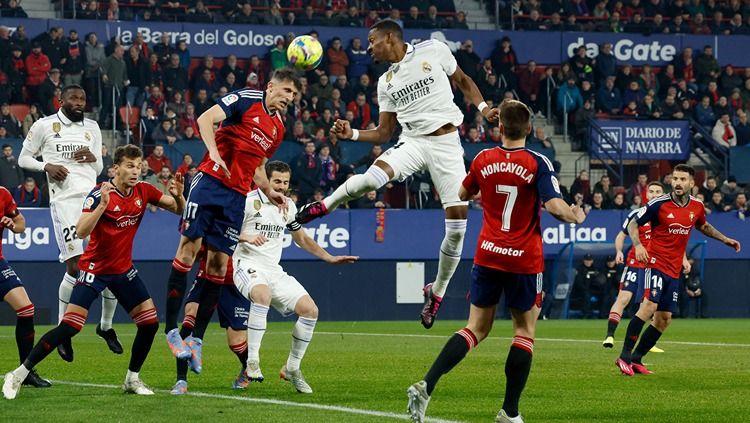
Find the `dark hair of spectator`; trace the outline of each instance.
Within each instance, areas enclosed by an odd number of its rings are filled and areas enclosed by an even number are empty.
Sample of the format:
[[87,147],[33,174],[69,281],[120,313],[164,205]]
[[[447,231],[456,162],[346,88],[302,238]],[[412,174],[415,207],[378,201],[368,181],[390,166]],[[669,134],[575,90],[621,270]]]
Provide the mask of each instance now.
[[272,79],[280,82],[289,81],[293,82],[295,87],[298,91],[302,91],[302,85],[297,72],[290,68],[283,68],[275,70],[273,74]]
[[84,91],[84,95],[85,93],[85,91],[83,87],[77,84],[72,84],[65,86],[62,90],[62,96],[66,96],[65,95],[68,91],[75,90],[79,90]]
[[514,100],[504,100],[500,106],[500,119],[504,129],[504,135],[511,140],[519,140],[525,138],[528,134],[531,114],[527,106],[522,102]]
[[370,31],[381,31],[385,33],[391,33],[395,35],[399,40],[403,40],[403,31],[398,23],[390,19],[385,19],[376,23],[371,27]]
[[2,147],[3,150],[7,148],[11,148],[13,147],[9,144],[3,144]]
[[135,145],[131,144],[117,147],[114,153],[113,160],[114,164],[119,164],[125,159],[137,159],[143,157],[143,153],[141,149]]
[[286,163],[278,160],[266,162],[265,169],[266,174],[269,180],[274,171],[282,173],[290,173],[291,175],[291,170],[290,166]]
[[688,173],[691,177],[694,177],[695,173],[695,171],[693,167],[689,165],[685,164],[679,164],[672,170],[675,172],[684,172]]
[[663,191],[664,189],[664,184],[658,181],[651,181],[647,186],[647,187],[656,186],[660,187]]

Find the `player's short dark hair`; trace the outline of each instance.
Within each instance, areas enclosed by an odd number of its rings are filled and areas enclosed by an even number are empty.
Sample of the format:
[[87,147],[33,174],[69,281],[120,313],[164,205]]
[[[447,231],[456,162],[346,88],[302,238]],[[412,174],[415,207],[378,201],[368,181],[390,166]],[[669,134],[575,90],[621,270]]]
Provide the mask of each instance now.
[[137,159],[143,157],[143,152],[138,146],[131,144],[126,145],[122,146],[116,148],[113,157],[113,164],[121,164],[124,159]]
[[291,174],[291,167],[285,162],[277,160],[273,160],[275,161],[270,161],[266,163],[265,167],[265,171],[268,178],[270,178],[274,171],[282,173],[287,173]]
[[695,177],[695,171],[693,167],[689,165],[685,164],[678,164],[673,170],[673,172],[677,171],[678,172],[684,172],[688,173],[691,177]]
[[79,90],[84,91],[84,95],[85,94],[85,90],[81,85],[75,84],[70,84],[63,87],[61,94],[63,97],[67,94],[66,93],[72,90]]
[[504,128],[504,135],[508,138],[514,140],[524,139],[528,135],[530,120],[532,115],[528,107],[523,103],[519,101],[510,99],[505,99],[500,106],[500,120]]
[[400,25],[396,21],[389,19],[385,19],[380,21],[375,24],[370,28],[370,32],[377,31],[394,34],[399,40],[403,40],[403,31]]
[[302,91],[302,85],[298,73],[294,70],[290,68],[281,68],[274,71],[271,79],[277,81],[282,82],[289,81],[293,82],[295,87],[298,91]]
[[660,187],[663,191],[665,189],[664,184],[659,181],[652,181],[648,183],[647,187],[656,186]]

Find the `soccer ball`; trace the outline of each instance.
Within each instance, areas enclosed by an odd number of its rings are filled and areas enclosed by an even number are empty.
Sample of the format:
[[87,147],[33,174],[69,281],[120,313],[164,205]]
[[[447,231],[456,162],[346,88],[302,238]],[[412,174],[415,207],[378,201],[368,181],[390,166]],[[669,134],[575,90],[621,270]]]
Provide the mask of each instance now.
[[319,41],[313,37],[308,35],[303,35],[295,38],[290,44],[287,49],[287,57],[291,66],[304,70],[311,70],[315,68],[321,63],[323,56],[323,49]]

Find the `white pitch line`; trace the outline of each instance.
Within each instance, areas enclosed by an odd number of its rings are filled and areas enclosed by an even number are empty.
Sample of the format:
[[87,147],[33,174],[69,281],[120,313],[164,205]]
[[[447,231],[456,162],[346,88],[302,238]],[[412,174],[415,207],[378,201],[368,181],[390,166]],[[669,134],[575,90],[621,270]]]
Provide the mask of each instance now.
[[[356,332],[320,332],[316,331],[314,335],[330,335],[339,336],[343,335],[358,336],[387,337],[402,337],[425,338],[436,338],[447,339],[450,335],[407,334],[370,333]],[[704,346],[739,347],[750,347],[750,344],[734,343],[720,343],[700,342],[678,341],[661,341],[660,339],[659,344],[674,344],[681,345]],[[602,340],[575,339],[557,338],[536,338],[535,341],[563,342],[584,343],[600,343]],[[489,337],[485,339],[496,340],[512,340],[512,337]]]
[[[220,399],[249,402],[276,405],[296,407],[327,411],[333,411],[345,413],[388,418],[410,421],[410,416],[403,414],[339,406],[319,404],[315,403],[300,403],[289,401],[270,399],[251,397],[224,395],[199,392],[188,392],[186,395],[198,397]],[[114,385],[51,380],[51,382],[63,385],[98,388],[113,389],[122,389],[122,386]],[[425,421],[436,423],[460,423],[455,421],[436,418],[427,417]],[[154,389],[155,392],[167,393],[170,391],[164,390]]]

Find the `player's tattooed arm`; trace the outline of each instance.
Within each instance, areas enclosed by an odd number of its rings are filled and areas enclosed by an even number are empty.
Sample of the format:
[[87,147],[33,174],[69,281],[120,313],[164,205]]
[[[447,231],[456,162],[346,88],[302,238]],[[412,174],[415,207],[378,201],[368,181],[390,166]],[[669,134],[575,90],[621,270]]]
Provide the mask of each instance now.
[[697,228],[699,230],[705,235],[712,238],[717,240],[732,248],[738,253],[741,249],[741,245],[738,241],[728,237],[723,234],[718,230],[711,225],[710,223],[706,222],[705,224]]
[[627,228],[629,237],[630,237],[632,242],[635,249],[635,255],[637,260],[642,263],[648,263],[650,258],[646,249],[640,241],[639,227],[637,219],[632,219],[628,224]]

